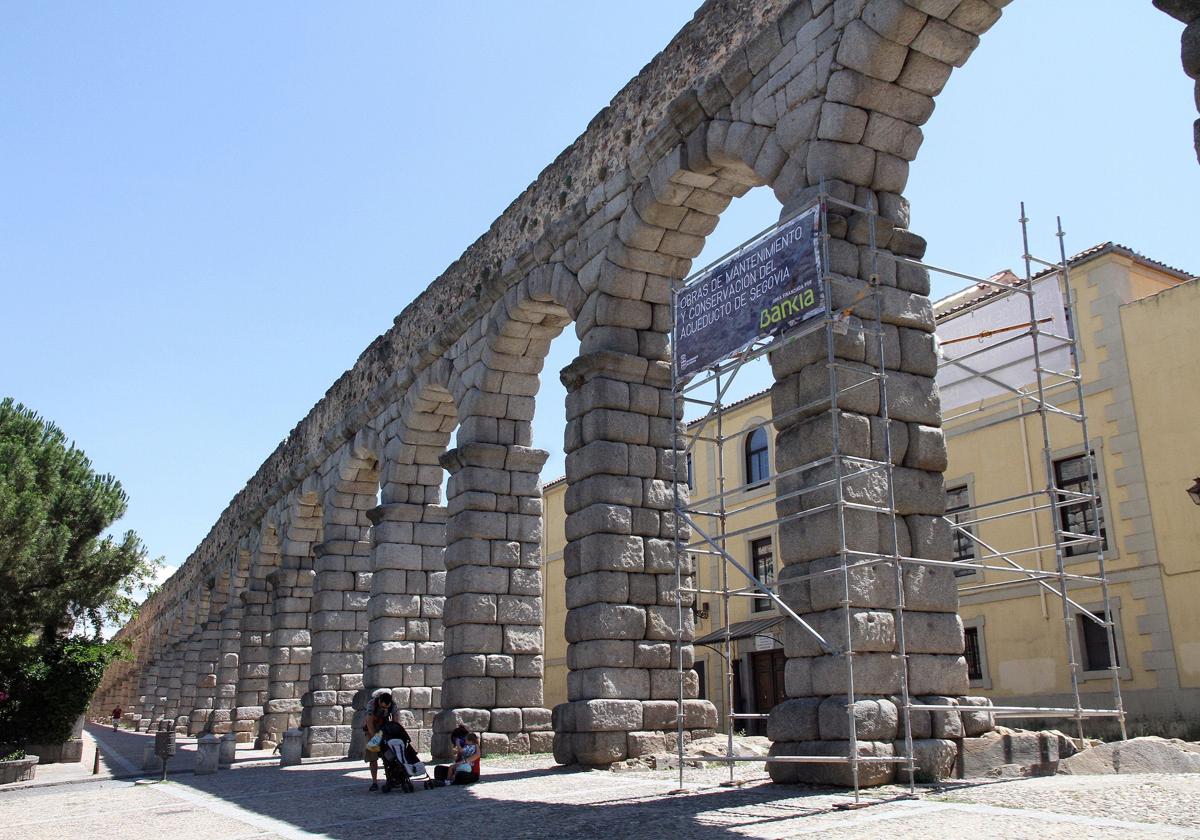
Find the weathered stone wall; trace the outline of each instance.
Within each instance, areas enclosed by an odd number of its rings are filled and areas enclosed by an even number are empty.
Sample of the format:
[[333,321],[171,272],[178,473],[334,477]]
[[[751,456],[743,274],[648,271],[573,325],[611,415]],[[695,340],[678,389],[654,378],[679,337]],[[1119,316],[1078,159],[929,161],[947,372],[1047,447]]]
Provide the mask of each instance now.
[[[194,729],[228,725],[241,738],[275,743],[287,728],[303,725],[308,754],[343,754],[357,749],[361,712],[373,690],[390,689],[418,737],[442,753],[447,732],[460,721],[480,731],[490,752],[553,749],[561,761],[598,765],[662,748],[681,715],[688,736],[714,726],[714,708],[697,698],[688,608],[678,628],[673,539],[687,533],[671,512],[681,454],[675,450],[669,356],[670,296],[730,201],[756,186],[769,186],[786,209],[808,199],[817,183],[846,200],[878,207],[877,245],[897,255],[921,256],[925,242],[908,231],[908,206],[901,194],[936,96],[1008,0],[819,0],[719,2],[710,2],[459,259],[398,317],[289,435],[228,507],[197,550],[122,632],[136,648],[136,669],[113,668],[97,698],[101,709],[117,698],[141,711],[144,726],[163,718]],[[933,375],[928,275],[900,266],[877,279],[888,332],[889,413],[905,446],[896,464],[905,536],[919,556],[939,558],[949,537],[938,525],[944,452]],[[531,448],[531,425],[543,362],[553,338],[573,323],[581,356],[567,368],[567,533],[569,702],[550,712],[542,707],[541,498],[537,475],[548,454]],[[885,638],[863,655],[857,693],[867,699],[860,750],[890,756],[896,734],[886,699],[906,677],[914,694],[956,697],[966,684],[956,603],[931,573],[912,583],[910,606],[928,615],[927,646],[905,661]],[[790,705],[771,719],[779,750],[807,755],[844,751],[846,713],[822,715],[844,689],[818,653],[795,641],[787,647]],[[831,217],[830,266],[851,309],[870,277],[865,217],[847,212]],[[826,377],[824,363],[800,350],[773,360],[780,405],[800,405]],[[827,410],[867,454],[883,421],[878,387]],[[825,527],[798,533],[782,557],[786,571],[831,562]],[[783,430],[777,450],[778,465],[810,461],[822,438],[799,427]],[[864,578],[851,607],[885,626],[896,604]],[[862,369],[867,351],[851,337],[837,347],[842,370]],[[835,605],[814,589],[795,597],[795,609],[817,616]],[[777,778],[846,781],[840,770],[811,773],[778,763]],[[944,722],[924,736],[933,755],[954,727]],[[888,781],[893,765],[876,763],[863,782]],[[439,497],[443,466],[451,475],[445,507]]]

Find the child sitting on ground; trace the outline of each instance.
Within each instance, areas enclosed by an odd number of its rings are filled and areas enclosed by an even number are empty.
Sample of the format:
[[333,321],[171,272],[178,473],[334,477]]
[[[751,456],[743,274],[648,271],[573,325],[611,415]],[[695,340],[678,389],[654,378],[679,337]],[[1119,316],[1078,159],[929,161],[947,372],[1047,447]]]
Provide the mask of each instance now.
[[479,780],[481,755],[478,734],[469,731],[460,742],[455,740],[455,759],[451,765],[442,765],[435,767],[435,779],[425,783],[428,788],[446,785],[464,785],[473,783]]
[[481,757],[479,743],[479,736],[474,732],[466,734],[465,743],[458,752],[454,768],[453,784],[468,784],[478,781],[480,774],[480,761]]

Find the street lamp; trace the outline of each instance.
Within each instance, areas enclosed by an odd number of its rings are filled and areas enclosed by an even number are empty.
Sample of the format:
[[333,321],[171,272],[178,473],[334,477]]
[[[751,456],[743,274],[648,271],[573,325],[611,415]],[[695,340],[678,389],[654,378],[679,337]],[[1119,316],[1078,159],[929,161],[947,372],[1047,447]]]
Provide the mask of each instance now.
[[1200,505],[1200,477],[1197,477],[1194,484],[1186,491],[1196,505]]

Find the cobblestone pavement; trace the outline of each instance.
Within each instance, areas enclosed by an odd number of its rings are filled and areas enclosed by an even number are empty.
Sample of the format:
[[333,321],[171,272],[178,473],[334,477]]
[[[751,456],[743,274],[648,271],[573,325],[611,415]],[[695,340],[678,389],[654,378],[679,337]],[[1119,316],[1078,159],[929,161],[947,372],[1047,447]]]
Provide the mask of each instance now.
[[866,807],[847,809],[853,798],[827,789],[776,786],[767,782],[760,765],[738,767],[739,787],[721,787],[728,770],[689,768],[684,772],[688,793],[671,794],[679,779],[670,771],[603,772],[556,769],[548,755],[485,761],[483,781],[476,786],[384,795],[367,792],[368,773],[361,762],[324,762],[285,769],[251,762],[209,777],[178,773],[163,785],[113,779],[0,792],[0,838],[31,840],[102,837],[106,840],[157,840],[194,837],[265,840],[321,837],[343,839],[401,835],[418,838],[461,837],[466,825],[491,837],[544,838],[615,835],[625,838],[795,837],[815,834],[838,838],[961,836],[1063,838],[1131,838],[1200,837],[1200,776],[1061,777],[951,785],[937,790],[921,788],[917,799],[901,799],[903,789],[887,788],[862,796]]

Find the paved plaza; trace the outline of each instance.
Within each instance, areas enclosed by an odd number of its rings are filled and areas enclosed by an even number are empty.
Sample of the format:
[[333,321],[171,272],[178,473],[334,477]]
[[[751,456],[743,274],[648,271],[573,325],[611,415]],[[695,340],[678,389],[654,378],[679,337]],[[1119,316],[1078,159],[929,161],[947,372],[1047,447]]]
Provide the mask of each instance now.
[[[186,743],[166,784],[137,784],[134,762],[148,736],[88,727],[101,744],[107,770],[95,782],[78,767],[70,779],[59,770],[56,783],[0,790],[0,839],[57,840],[64,837],[115,840],[157,840],[198,837],[237,840],[382,837],[440,838],[482,833],[489,837],[542,838],[609,836],[658,838],[826,836],[840,838],[971,836],[978,837],[1099,838],[1200,837],[1200,775],[1091,776],[1008,780],[919,789],[917,799],[905,799],[900,788],[874,789],[862,798],[865,807],[847,808],[853,798],[835,790],[769,784],[760,766],[739,766],[737,787],[721,787],[725,769],[686,769],[686,793],[678,794],[676,771],[607,772],[558,769],[547,755],[499,757],[485,761],[483,780],[477,786],[385,795],[367,792],[368,772],[361,762],[325,761],[281,769],[264,753],[242,749],[236,767],[205,777],[187,771],[191,748]],[[39,782],[55,777],[41,772]]]

